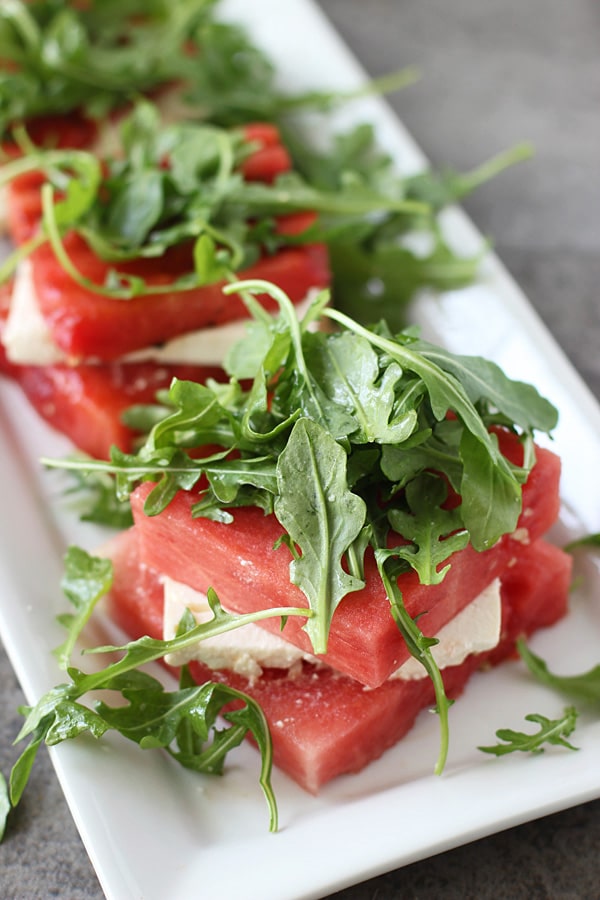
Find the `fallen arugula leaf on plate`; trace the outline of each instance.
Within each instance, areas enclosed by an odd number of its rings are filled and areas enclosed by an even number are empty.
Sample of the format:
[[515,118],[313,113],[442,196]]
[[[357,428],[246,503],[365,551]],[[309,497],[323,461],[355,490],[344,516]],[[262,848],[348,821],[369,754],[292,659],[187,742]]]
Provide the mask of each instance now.
[[574,707],[566,707],[562,718],[552,720],[540,714],[530,714],[525,716],[525,720],[536,723],[540,726],[538,732],[531,734],[507,728],[500,729],[495,732],[500,743],[489,746],[480,746],[478,749],[484,752],[499,756],[514,752],[542,753],[544,749],[544,744],[561,746],[571,750],[578,750],[567,739],[575,729],[577,716],[577,712]]
[[600,703],[600,664],[587,671],[578,675],[564,676],[556,675],[549,670],[547,663],[529,649],[523,639],[518,639],[517,645],[518,652],[532,674],[536,679],[550,687],[580,700],[591,703]]

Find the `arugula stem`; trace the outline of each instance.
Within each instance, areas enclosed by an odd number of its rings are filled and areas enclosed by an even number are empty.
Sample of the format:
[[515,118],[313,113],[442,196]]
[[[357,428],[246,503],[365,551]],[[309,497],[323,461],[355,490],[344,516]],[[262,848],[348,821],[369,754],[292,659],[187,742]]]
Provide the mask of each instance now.
[[457,199],[470,193],[483,184],[491,180],[507,168],[517,163],[531,158],[534,151],[533,146],[527,142],[523,142],[496,155],[471,171],[460,176],[460,191]]
[[433,684],[436,701],[436,709],[440,722],[440,744],[438,756],[434,769],[435,775],[441,775],[445,767],[449,746],[449,728],[448,711],[451,703],[446,694],[441,672],[431,652],[431,646],[438,641],[434,639],[426,638],[406,610],[401,593],[386,571],[386,557],[376,552],[376,558],[380,575],[382,579],[390,605],[391,613],[403,637],[412,656],[418,660],[424,667]]
[[28,258],[36,249],[46,243],[47,238],[44,233],[40,232],[32,238],[22,244],[6,258],[0,267],[0,283],[7,281],[17,269],[21,262]]

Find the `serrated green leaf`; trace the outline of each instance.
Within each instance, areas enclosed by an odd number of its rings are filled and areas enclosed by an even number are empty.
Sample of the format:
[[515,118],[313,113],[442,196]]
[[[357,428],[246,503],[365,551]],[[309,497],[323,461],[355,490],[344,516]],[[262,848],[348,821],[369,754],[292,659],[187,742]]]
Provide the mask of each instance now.
[[346,573],[341,564],[342,558],[363,527],[366,510],[363,500],[348,490],[345,476],[346,458],[343,449],[318,424],[307,419],[300,419],[294,427],[287,444],[278,461],[279,494],[275,502],[275,514],[290,537],[300,548],[301,556],[290,563],[290,580],[302,589],[315,613],[305,627],[316,653],[325,653],[331,620],[339,602],[348,592],[360,589],[364,583]]
[[443,479],[428,473],[408,483],[406,491],[407,511],[397,507],[389,509],[388,518],[393,530],[407,540],[408,544],[394,547],[390,554],[406,561],[418,574],[421,584],[436,584],[442,581],[451,564],[439,568],[456,552],[464,548],[469,543],[469,535],[462,527],[462,518],[458,509],[447,510],[442,507],[447,497],[447,489]]
[[347,331],[328,339],[321,335],[315,335],[306,348],[307,361],[316,380],[329,399],[347,411],[356,422],[356,428],[352,432],[352,440],[357,443],[401,443],[409,437],[416,424],[416,413],[413,408],[399,415],[395,415],[396,401],[396,387],[403,374],[399,366],[393,363],[382,369],[377,355],[368,341]]
[[563,747],[570,750],[578,750],[567,739],[576,727],[577,711],[572,707],[566,707],[562,718],[553,720],[539,714],[526,715],[525,720],[539,725],[538,731],[533,734],[521,732],[506,728],[497,730],[496,735],[499,740],[499,744],[487,746],[480,746],[478,749],[484,752],[498,756],[514,752],[542,753],[546,744]]
[[65,556],[65,571],[61,584],[62,589],[76,612],[60,616],[59,620],[69,631],[68,637],[59,648],[54,651],[60,667],[66,669],[75,645],[99,600],[106,594],[112,584],[113,568],[110,560],[92,556],[80,548],[71,546]]

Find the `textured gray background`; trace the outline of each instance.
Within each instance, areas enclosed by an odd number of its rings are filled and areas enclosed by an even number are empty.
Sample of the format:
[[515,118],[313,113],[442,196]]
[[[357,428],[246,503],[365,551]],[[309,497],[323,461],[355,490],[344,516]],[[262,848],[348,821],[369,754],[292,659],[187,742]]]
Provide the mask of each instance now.
[[[482,189],[466,206],[481,230],[494,238],[497,251],[591,388],[600,397],[600,304],[597,297],[600,278],[600,4],[592,0],[382,0],[321,0],[321,5],[370,73],[376,75],[411,63],[421,68],[421,81],[391,101],[432,162],[466,169],[523,138],[532,140],[538,149],[535,160],[519,167]],[[597,801],[486,839],[338,893],[339,900],[432,900],[442,896],[448,900],[575,900],[598,897],[597,864],[600,841],[600,805]],[[42,754],[21,807],[13,815],[10,837],[0,848],[0,897],[4,900],[31,900],[54,897],[81,900],[103,897],[46,756]],[[20,725],[15,710],[23,699],[4,655],[0,660],[0,767],[5,773],[16,755],[10,744]],[[239,900],[249,900],[241,888]]]

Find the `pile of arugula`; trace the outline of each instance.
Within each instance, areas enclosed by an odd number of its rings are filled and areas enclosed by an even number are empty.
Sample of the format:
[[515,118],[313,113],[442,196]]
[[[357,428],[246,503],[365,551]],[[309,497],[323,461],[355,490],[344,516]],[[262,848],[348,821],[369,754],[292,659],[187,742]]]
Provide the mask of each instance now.
[[[191,289],[228,278],[284,246],[325,242],[329,250],[335,305],[359,320],[375,321],[384,316],[393,329],[403,326],[407,303],[421,288],[451,289],[473,282],[481,257],[459,258],[442,239],[436,216],[446,204],[463,195],[521,155],[520,149],[493,161],[468,176],[428,173],[401,178],[388,158],[374,152],[372,130],[361,126],[353,134],[338,138],[334,152],[335,164],[304,149],[302,157],[308,178],[296,170],[279,176],[273,184],[245,181],[239,167],[255,148],[239,128],[224,129],[213,124],[186,122],[165,127],[154,104],[140,101],[121,127],[122,156],[102,162],[91,152],[80,150],[42,150],[32,145],[23,129],[14,130],[25,155],[4,165],[0,173],[0,186],[26,173],[42,169],[48,178],[42,189],[42,226],[32,238],[15,250],[0,268],[0,280],[8,279],[22,260],[42,244],[49,241],[63,268],[86,289],[123,301],[139,295]],[[168,284],[150,286],[143,277],[123,273],[118,266],[129,260],[160,257],[173,246],[190,242],[190,269]],[[100,285],[80,273],[65,248],[64,235],[77,231],[97,256],[112,264],[107,280]],[[284,234],[277,228],[277,217],[301,211],[316,212],[316,221],[299,234]],[[417,232],[427,232],[433,246],[424,256],[407,247],[406,237]]]
[[[221,33],[220,51],[225,50],[239,33],[236,28],[216,25],[213,15],[216,0],[104,0],[77,5],[68,0],[9,0],[0,6],[0,136],[9,133],[13,123],[41,116],[61,115],[76,112],[91,118],[102,118],[137,95],[180,81],[216,84],[225,59],[202,51]],[[228,65],[232,72],[242,64],[233,58]],[[251,69],[247,62],[239,74]]]

